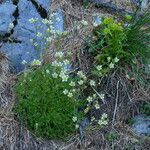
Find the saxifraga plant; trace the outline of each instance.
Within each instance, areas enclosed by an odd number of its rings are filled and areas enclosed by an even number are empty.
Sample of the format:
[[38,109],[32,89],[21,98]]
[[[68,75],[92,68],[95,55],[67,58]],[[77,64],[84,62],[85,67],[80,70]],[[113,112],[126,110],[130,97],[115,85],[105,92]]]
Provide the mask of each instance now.
[[63,139],[67,137],[67,136],[75,131],[75,122],[73,122],[72,118],[76,115],[77,101],[75,101],[73,97],[67,97],[69,96],[63,94],[64,89],[70,89],[69,83],[70,81],[66,82],[62,82],[60,77],[54,78],[51,76],[52,68],[49,64],[48,66],[44,66],[37,69],[24,74],[20,77],[15,87],[15,89],[18,101],[16,105],[15,110],[18,116],[23,123],[34,133],[39,137],[54,138],[58,138]]

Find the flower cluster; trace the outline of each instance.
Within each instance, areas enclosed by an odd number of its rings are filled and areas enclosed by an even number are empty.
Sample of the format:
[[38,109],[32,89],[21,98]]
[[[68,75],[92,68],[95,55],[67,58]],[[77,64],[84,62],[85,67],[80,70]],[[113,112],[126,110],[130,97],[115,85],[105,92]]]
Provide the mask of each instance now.
[[33,66],[40,66],[41,65],[41,61],[39,60],[34,59],[32,63],[30,64]]
[[[61,20],[57,14],[56,13],[52,13],[49,18],[50,19],[43,19],[41,20],[43,21],[39,22],[40,20],[37,18],[33,18],[29,19],[29,23],[33,24],[34,25],[36,30],[36,34],[37,38],[33,39],[30,39],[30,41],[33,45],[35,49],[36,50],[41,52],[42,53],[41,55],[47,50],[53,40],[58,37],[63,36],[65,36],[69,33],[66,31],[62,31],[56,30],[54,26],[54,20],[55,22],[55,23],[59,23]],[[40,27],[42,27],[40,23],[42,22],[44,24],[45,28],[44,30]],[[40,38],[40,43],[39,41]],[[41,47],[42,44],[42,49]]]
[[[78,71],[74,73],[76,73],[76,78],[72,78],[69,74],[67,67],[71,64],[68,58],[68,54],[61,51],[57,51],[55,54],[55,59],[51,64],[53,68],[54,68],[52,73],[48,70],[46,70],[46,73],[51,75],[52,78],[55,79],[57,78],[63,83],[69,82],[69,88],[64,88],[62,92],[62,94],[66,95],[68,98],[73,99],[78,99],[79,97],[83,97],[80,99],[85,99],[86,103],[86,108],[85,106],[84,112],[85,114],[89,112],[92,109],[96,109],[96,110],[100,109],[100,103],[102,103],[98,100],[104,101],[105,94],[100,94],[96,91],[97,85],[97,81],[94,80],[94,78],[89,78],[86,73],[85,73],[81,70]],[[38,31],[36,35],[37,37],[42,39],[42,40],[45,44],[45,49],[47,49],[47,48],[53,39],[60,36],[65,36],[69,33],[66,31],[62,32],[60,31],[56,31],[53,24],[53,19],[55,15],[55,13],[53,13],[50,17],[50,19],[43,19],[41,22],[47,26],[45,33],[42,33]],[[80,119],[77,113],[75,113],[74,117],[73,115],[72,121],[76,124],[74,128],[78,128]],[[116,57],[113,61],[111,57],[108,62],[110,68],[114,68],[115,63],[116,63],[120,60]],[[89,23],[85,20],[81,20],[77,28],[82,28],[88,26]],[[35,59],[32,63],[32,66],[37,66],[41,65],[41,61]],[[81,96],[86,88],[90,88],[91,92],[85,97],[86,96]],[[97,70],[100,74],[103,70],[103,63],[101,66],[99,63],[96,67]],[[39,46],[36,40],[37,39],[30,39],[30,41],[35,47]],[[29,21],[31,23],[37,23],[39,19],[35,18],[31,18]],[[61,21],[59,17],[55,18],[56,22],[60,22]],[[105,123],[104,117],[100,119]],[[108,20],[104,21],[106,22],[106,23],[111,21]],[[95,120],[94,116],[91,120]],[[95,26],[99,25],[95,23],[94,26]],[[100,125],[100,121],[96,121],[99,123]]]
[[34,23],[38,21],[38,18],[33,18],[29,19],[30,24],[31,23]]
[[100,120],[99,119],[98,123],[100,126],[104,126],[108,124],[108,115],[105,113],[103,113]]

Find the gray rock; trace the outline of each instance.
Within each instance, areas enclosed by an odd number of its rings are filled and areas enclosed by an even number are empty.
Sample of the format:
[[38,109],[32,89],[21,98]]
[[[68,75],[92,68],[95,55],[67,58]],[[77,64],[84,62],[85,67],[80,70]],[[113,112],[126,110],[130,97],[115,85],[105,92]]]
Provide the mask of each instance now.
[[51,3],[51,0],[36,0],[38,3],[39,4],[45,9],[48,11]]
[[133,131],[139,135],[141,135],[150,136],[150,117],[148,117],[144,115],[139,115],[135,117],[134,120],[135,121],[133,125],[132,126]]
[[132,1],[134,5],[141,8],[141,10],[144,10],[148,8],[150,0],[142,0],[142,3],[141,0],[127,0],[131,3]]
[[25,60],[30,63],[33,59],[38,59],[39,57],[39,52],[34,50],[34,48],[31,44],[27,42],[19,43],[12,43],[6,42],[8,43],[4,43],[1,49],[2,51],[3,49],[5,53],[6,53],[10,60],[11,64],[11,69],[16,69],[12,71],[14,72],[18,72],[24,69],[25,66],[22,63],[23,60]]
[[[46,27],[42,22],[42,19],[38,13],[36,9],[30,1],[25,0],[21,0],[20,2],[19,0],[18,6],[19,12],[18,25],[15,27],[13,37],[14,37],[22,41],[27,41],[28,39],[28,42],[30,38],[32,38],[36,39],[37,37],[36,38],[37,31],[41,32],[42,33],[45,31]],[[31,19],[32,18],[37,18],[38,20],[38,22],[36,23],[29,23],[29,19]],[[40,27],[42,28],[37,28]]]
[[11,24],[14,20],[13,14],[16,9],[16,6],[11,3],[13,2],[9,2],[10,1],[0,4],[0,35],[3,35],[7,33],[9,28],[10,22]]
[[[58,9],[56,13],[55,14],[54,19],[53,17],[53,22],[54,30],[57,31],[63,32],[64,30],[64,15],[61,9]],[[58,22],[57,19],[61,20]]]
[[95,16],[94,17],[94,22],[92,22],[98,25],[100,25],[102,22],[102,18],[97,15]]
[[[34,61],[32,60],[35,59],[40,59],[40,54],[44,47],[46,43],[46,41],[42,39],[44,39],[47,27],[43,22],[42,24],[42,19],[39,13],[34,6],[31,1],[25,0],[20,0],[18,4],[19,16],[17,20],[18,23],[17,24],[14,29],[13,35],[10,36],[13,37],[18,40],[22,42],[20,43],[10,43],[8,42],[3,44],[3,45],[0,50],[3,50],[9,57],[11,61],[11,65],[14,67],[16,72],[18,72],[24,69],[22,62],[24,60],[28,62]],[[61,10],[57,10],[53,19],[54,30],[57,31],[61,31],[61,33],[64,29],[64,18],[63,13]],[[51,1],[49,0],[44,1],[40,0],[38,0],[39,4],[43,5],[43,7],[47,6],[48,7],[49,6]],[[39,50],[37,55],[37,51],[33,45],[30,41],[30,39],[34,39],[34,43],[35,41],[38,45]],[[39,20],[35,23],[30,23],[28,20],[32,18],[36,18]],[[37,32],[43,33],[41,34],[44,36],[38,37],[37,36]]]
[[89,126],[90,124],[90,119],[88,117],[84,118],[80,123],[79,125],[80,137],[82,141],[85,135],[85,128]]
[[141,10],[143,10],[147,9],[150,4],[149,5],[150,1],[150,0],[143,0],[141,6]]

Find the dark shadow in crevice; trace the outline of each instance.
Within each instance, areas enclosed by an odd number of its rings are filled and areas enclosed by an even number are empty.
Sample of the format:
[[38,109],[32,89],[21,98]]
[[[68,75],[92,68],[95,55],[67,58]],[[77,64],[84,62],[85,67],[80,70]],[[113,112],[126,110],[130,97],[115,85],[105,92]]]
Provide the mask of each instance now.
[[16,39],[13,37],[10,36],[14,33],[14,29],[15,27],[18,23],[19,11],[18,6],[19,0],[12,0],[13,4],[16,5],[16,9],[13,14],[14,19],[15,18],[13,22],[12,22],[14,27],[7,33],[5,33],[5,34],[0,36],[0,42],[4,43],[8,42],[13,43],[21,43],[21,41]]
[[98,1],[100,2],[95,3],[97,2],[93,2],[95,5],[95,7],[100,8],[108,9],[106,10],[113,12],[111,13],[116,13],[122,15],[120,16],[125,16],[126,14],[133,15],[133,12],[130,12],[122,8],[118,8],[116,5],[111,2],[113,1],[108,2],[104,2]]
[[45,9],[39,4],[34,0],[30,0],[35,7],[37,11],[41,17],[42,18],[44,19],[48,17],[48,14],[46,9]]
[[13,37],[12,38],[8,37],[10,38],[5,38],[3,39],[3,43],[8,43],[6,42],[13,43],[21,43],[23,42]]

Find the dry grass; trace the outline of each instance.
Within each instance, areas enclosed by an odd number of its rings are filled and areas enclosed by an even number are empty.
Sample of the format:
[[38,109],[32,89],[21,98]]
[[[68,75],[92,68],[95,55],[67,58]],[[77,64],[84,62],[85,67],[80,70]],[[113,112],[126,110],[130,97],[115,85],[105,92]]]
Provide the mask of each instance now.
[[[51,61],[53,58],[53,53],[57,50],[61,49],[63,51],[71,51],[73,54],[73,60],[72,60],[74,63],[77,62],[78,57],[78,53],[82,46],[82,49],[85,42],[85,38],[92,32],[93,28],[93,21],[95,17],[95,16],[99,15],[100,16],[108,16],[112,15],[110,14],[98,9],[95,9],[95,7],[91,5],[92,6],[87,9],[85,9],[82,7],[82,2],[80,1],[74,0],[69,0],[65,1],[65,0],[62,1],[58,0],[56,1],[54,0],[51,7],[52,7],[51,11],[50,13],[56,10],[61,8],[64,14],[65,18],[65,29],[68,33],[69,35],[66,37],[58,40],[58,41],[56,40],[52,43],[48,52],[49,53],[45,55],[47,56],[46,61]],[[80,30],[76,30],[75,26],[76,22],[82,21],[80,20],[85,20],[89,22],[89,25],[85,28],[80,28]],[[82,57],[85,62],[87,61],[86,56],[85,56],[83,57]]]
[[9,83],[9,65],[8,61],[9,62],[7,57],[3,54],[0,51],[0,107],[2,110],[2,107],[4,111],[5,109],[5,114],[7,110],[10,110],[10,104],[9,106],[10,102],[9,104],[10,99],[8,98],[12,97],[9,95],[11,95],[11,91],[9,89],[10,84]]
[[[126,78],[124,74],[118,74],[117,70],[110,74],[107,78],[103,79],[100,89],[107,93],[107,97],[109,101],[102,105],[102,112],[108,112],[110,121],[109,125],[104,128],[100,129],[95,126],[87,130],[85,138],[81,143],[80,139],[80,135],[77,134],[65,142],[50,140],[42,139],[38,139],[23,126],[22,122],[15,120],[15,116],[13,113],[12,108],[14,104],[14,97],[11,88],[10,83],[13,83],[11,77],[9,73],[8,60],[3,54],[0,54],[0,149],[5,150],[80,150],[78,149],[87,150],[123,150],[127,149],[132,150],[148,150],[150,146],[150,140],[136,135],[135,135],[129,127],[124,124],[128,117],[131,117],[138,113],[139,109],[138,105],[141,99],[147,100],[149,97],[148,90],[143,89],[133,82]],[[65,25],[65,29],[69,32],[68,36],[62,39],[58,42],[57,40],[53,41],[53,42],[48,52],[47,51],[45,62],[53,61],[54,57],[53,54],[59,47],[64,51],[72,51],[73,54],[72,61],[75,67],[79,67],[85,71],[89,70],[90,66],[90,60],[87,53],[86,55],[83,51],[86,37],[91,34],[93,27],[92,23],[94,18],[96,15],[107,16],[114,15],[108,13],[101,9],[97,9],[93,6],[91,6],[87,9],[83,9],[81,6],[82,1],[76,0],[53,0],[51,8],[50,13],[60,8],[61,8],[65,16],[66,21]],[[86,20],[90,23],[86,28],[81,29],[77,31],[74,28],[74,22],[82,20],[82,19]],[[106,137],[112,132],[117,133],[117,137],[111,141],[111,140]],[[96,113],[102,113],[93,111],[92,114]]]

